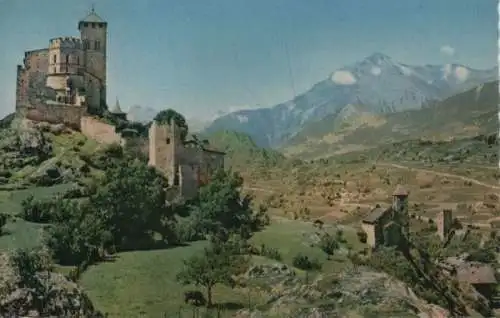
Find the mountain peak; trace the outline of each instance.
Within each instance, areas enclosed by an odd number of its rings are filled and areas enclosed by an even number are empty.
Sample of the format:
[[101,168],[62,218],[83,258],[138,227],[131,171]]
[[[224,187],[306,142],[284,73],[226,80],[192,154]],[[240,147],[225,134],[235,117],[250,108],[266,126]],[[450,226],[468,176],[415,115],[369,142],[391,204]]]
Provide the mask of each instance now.
[[379,52],[376,52],[365,58],[365,62],[366,61],[376,64],[381,64],[384,62],[392,62],[392,61],[391,57]]

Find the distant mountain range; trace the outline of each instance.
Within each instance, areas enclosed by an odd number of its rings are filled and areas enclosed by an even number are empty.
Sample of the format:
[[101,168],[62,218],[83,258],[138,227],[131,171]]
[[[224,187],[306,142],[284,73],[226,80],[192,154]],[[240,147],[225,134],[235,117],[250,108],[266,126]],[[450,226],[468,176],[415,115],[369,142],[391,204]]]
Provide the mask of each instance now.
[[206,129],[206,133],[229,129],[250,135],[257,145],[265,147],[280,147],[296,136],[307,126],[328,116],[330,124],[340,123],[342,118],[355,115],[360,112],[374,114],[391,113],[426,107],[453,95],[497,79],[498,69],[484,70],[477,70],[458,64],[413,66],[397,62],[388,56],[380,53],[376,53],[354,64],[335,71],[326,79],[316,84],[306,92],[289,101],[267,108],[253,109],[236,111],[216,118]]
[[364,106],[351,105],[343,108],[343,115],[333,114],[327,116],[320,120],[306,124],[302,130],[282,146],[280,150],[289,156],[296,156],[309,159],[366,149],[389,143],[422,138],[429,140],[447,140],[451,138],[461,138],[479,135],[498,134],[498,120],[499,104],[498,81],[493,81],[478,86],[440,101],[428,104],[421,108],[389,113],[372,113]]

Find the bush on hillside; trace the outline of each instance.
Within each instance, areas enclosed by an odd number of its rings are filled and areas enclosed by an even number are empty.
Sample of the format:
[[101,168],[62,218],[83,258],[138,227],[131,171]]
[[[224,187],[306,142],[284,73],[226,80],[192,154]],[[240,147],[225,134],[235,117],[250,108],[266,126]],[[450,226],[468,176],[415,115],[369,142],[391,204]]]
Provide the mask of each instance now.
[[3,233],[3,227],[6,225],[7,221],[7,215],[2,213],[0,213],[0,235],[4,234]]
[[59,200],[39,200],[35,199],[33,195],[31,195],[25,199],[21,203],[22,209],[20,217],[29,222],[40,223],[49,223],[51,220],[51,214],[53,210],[55,203]]

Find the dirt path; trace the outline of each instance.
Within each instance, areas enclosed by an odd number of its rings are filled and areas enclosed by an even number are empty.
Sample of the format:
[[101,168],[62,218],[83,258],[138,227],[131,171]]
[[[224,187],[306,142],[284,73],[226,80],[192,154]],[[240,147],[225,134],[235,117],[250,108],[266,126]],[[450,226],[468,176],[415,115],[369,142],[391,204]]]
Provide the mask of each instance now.
[[471,178],[459,175],[431,170],[419,168],[409,167],[397,164],[389,163],[376,163],[376,165],[383,166],[387,166],[402,169],[420,171],[446,177],[453,178],[457,178],[462,180],[471,182],[478,185],[494,189],[496,189],[500,190],[500,186],[497,186],[493,185]]

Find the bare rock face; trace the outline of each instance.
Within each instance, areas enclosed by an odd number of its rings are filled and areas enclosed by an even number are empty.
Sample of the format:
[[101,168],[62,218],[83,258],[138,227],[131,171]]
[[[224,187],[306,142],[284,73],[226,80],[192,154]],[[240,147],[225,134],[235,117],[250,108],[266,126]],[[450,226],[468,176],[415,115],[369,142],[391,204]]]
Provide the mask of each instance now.
[[0,253],[0,317],[89,317],[98,318],[104,316],[94,309],[91,302],[83,291],[73,282],[68,280],[64,275],[52,272],[49,267],[44,266],[44,256],[30,252],[17,252],[12,254]]
[[268,298],[266,311],[244,309],[236,313],[234,317],[243,318],[256,318],[272,316],[283,316],[295,318],[366,317],[417,317],[428,318],[449,317],[449,313],[443,308],[430,304],[416,296],[408,286],[386,274],[362,267],[346,270],[341,273],[332,275],[319,275],[311,283],[307,283],[300,277],[295,275],[285,266],[277,264],[271,265],[261,265],[251,268],[245,276],[249,279],[264,277],[270,285],[267,291]]

